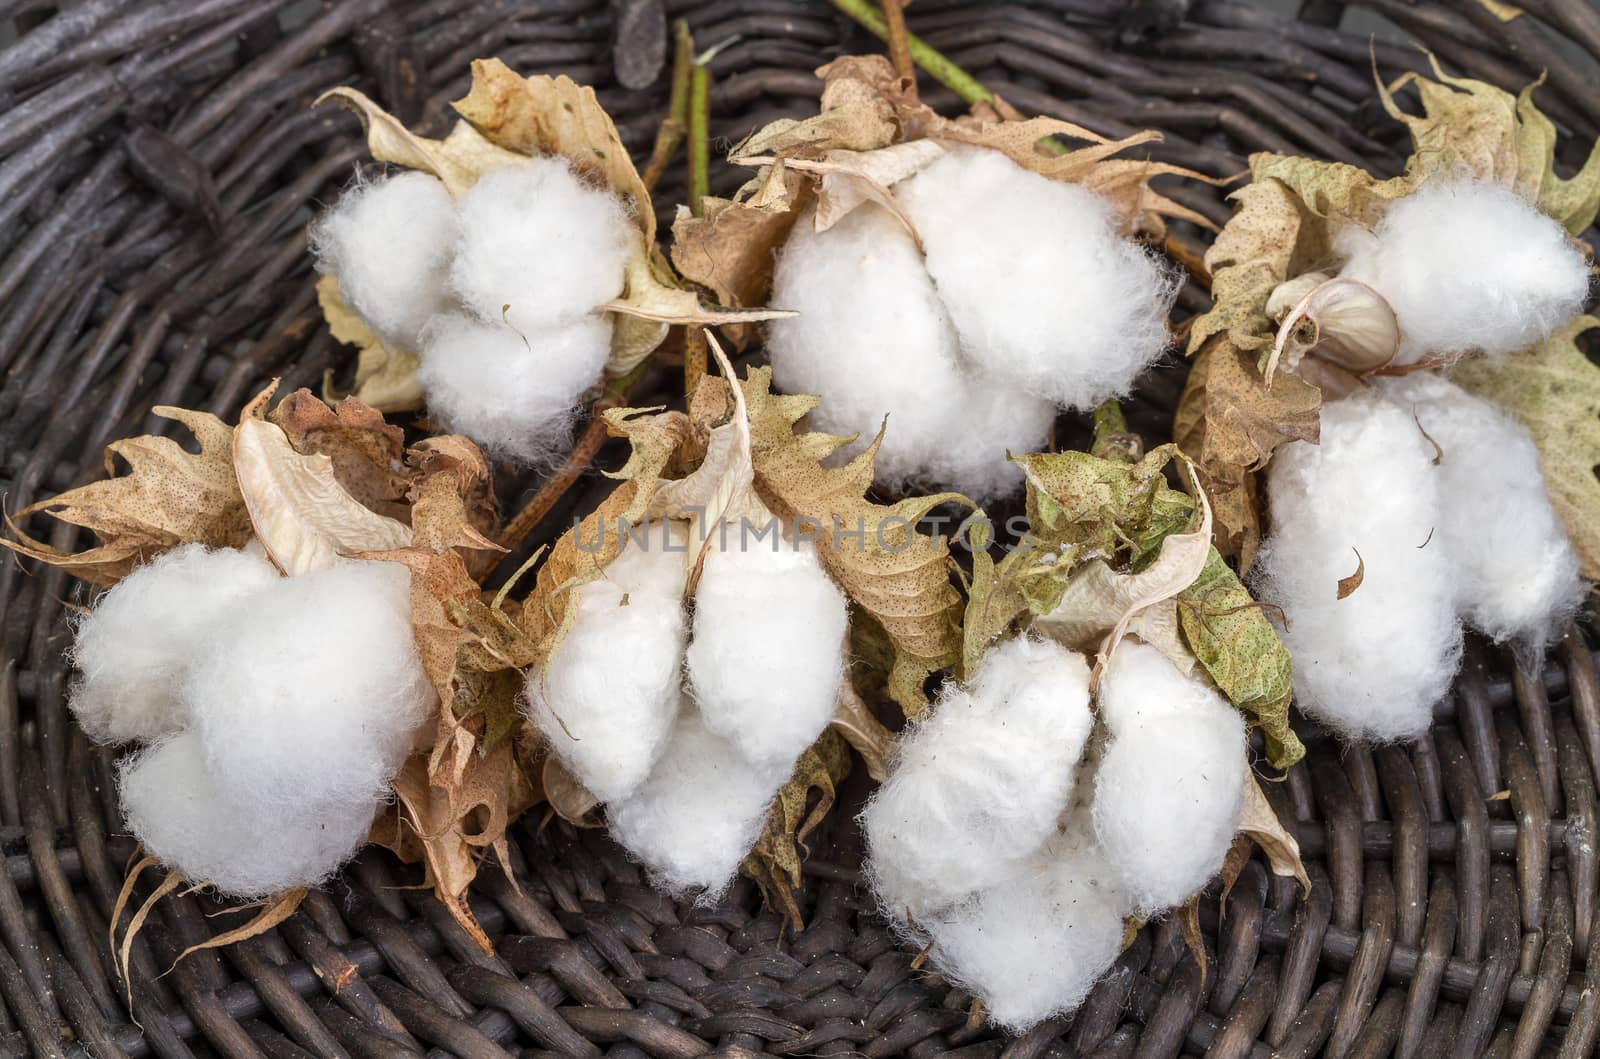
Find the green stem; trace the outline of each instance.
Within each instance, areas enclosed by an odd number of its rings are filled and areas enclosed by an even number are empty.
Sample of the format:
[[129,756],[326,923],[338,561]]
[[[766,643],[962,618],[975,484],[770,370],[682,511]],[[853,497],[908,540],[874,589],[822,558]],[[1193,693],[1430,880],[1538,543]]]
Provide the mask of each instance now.
[[1113,398],[1100,403],[1093,411],[1093,437],[1090,453],[1099,458],[1131,463],[1136,462],[1142,455],[1142,438],[1130,432],[1124,413],[1119,402]]
[[[991,103],[996,99],[995,94],[949,59],[915,35],[908,32],[905,36],[911,56],[918,66],[968,104]],[[888,26],[879,8],[869,0],[831,0],[836,7],[886,42],[890,39]],[[1053,138],[1047,137],[1038,141],[1044,149],[1056,154],[1067,154],[1070,149]]]
[[689,206],[695,216],[704,216],[704,200],[709,194],[709,70],[705,65],[695,64],[690,75],[688,156],[689,162]]
[[659,129],[648,164],[642,178],[646,188],[653,191],[661,176],[676,154],[685,137],[693,55],[692,39],[686,21],[679,18],[673,25],[675,43],[670,96],[667,116]]

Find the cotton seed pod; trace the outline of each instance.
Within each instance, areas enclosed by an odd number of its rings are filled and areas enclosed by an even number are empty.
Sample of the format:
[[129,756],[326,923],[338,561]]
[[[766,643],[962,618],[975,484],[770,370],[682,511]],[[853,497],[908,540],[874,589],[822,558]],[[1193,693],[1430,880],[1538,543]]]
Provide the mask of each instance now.
[[787,769],[822,732],[834,712],[844,668],[843,651],[849,613],[844,595],[820,565],[814,545],[810,541],[785,542],[769,536],[757,541],[740,527],[724,525],[707,552],[694,602],[694,635],[686,656],[689,683],[706,729],[732,742],[752,763]]
[[1395,313],[1386,300],[1370,286],[1343,276],[1317,284],[1296,301],[1282,319],[1267,372],[1269,384],[1275,366],[1298,370],[1304,355],[1313,354],[1359,376],[1383,368],[1392,362],[1400,349],[1401,336]]
[[1089,709],[1089,668],[1083,657],[1051,642],[1022,635],[996,645],[985,656],[969,688],[948,684],[926,718],[915,722],[899,743],[888,777],[863,811],[862,822],[869,852],[868,870],[879,901],[889,916],[916,920],[1014,875],[1056,833],[1058,819],[1071,801],[1078,765],[1094,722]]
[[87,735],[99,742],[151,741],[179,730],[189,721],[177,692],[210,628],[242,605],[246,598],[282,580],[264,556],[233,549],[207,550],[202,544],[183,545],[140,567],[99,598],[91,611],[77,623],[72,658],[81,675],[71,688],[70,706]]
[[532,666],[526,677],[525,713],[572,775],[603,803],[624,798],[639,787],[660,755],[681,706],[681,665],[686,638],[683,595],[688,555],[687,533],[682,526],[656,523],[630,539],[599,579],[577,588],[577,617],[544,666]]
[[1096,771],[1093,806],[1094,829],[1100,844],[1138,910],[1148,915],[1182,903],[1201,889],[1219,869],[1237,831],[1246,779],[1246,744],[1243,723],[1237,711],[1197,675],[1184,676],[1157,648],[1125,640],[1114,652],[1100,681],[1098,706],[1111,738]]

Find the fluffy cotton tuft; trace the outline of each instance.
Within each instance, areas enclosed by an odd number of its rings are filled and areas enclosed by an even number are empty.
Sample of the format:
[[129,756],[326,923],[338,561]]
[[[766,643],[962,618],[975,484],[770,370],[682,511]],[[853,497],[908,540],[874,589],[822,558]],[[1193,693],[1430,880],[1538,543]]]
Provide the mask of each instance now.
[[1049,854],[1032,860],[1012,877],[956,906],[917,920],[934,942],[929,958],[945,977],[981,998],[994,1022],[1019,1033],[1043,1020],[1075,1009],[1122,950],[1124,917],[1130,911],[1117,879],[1081,823],[1075,823],[1053,841]]
[[1403,335],[1401,364],[1477,349],[1492,357],[1508,355],[1540,342],[1582,309],[1589,287],[1588,263],[1560,225],[1508,188],[1467,180],[1428,183],[1388,207],[1374,232],[1352,226],[1339,234],[1337,249],[1348,259],[1341,274],[1374,286],[1394,307]]
[[924,243],[926,268],[960,337],[961,350],[972,365],[1017,388],[1067,407],[1089,408],[1108,397],[1128,392],[1136,376],[1163,353],[1168,344],[1167,315],[1179,287],[1178,274],[1143,248],[1118,234],[1111,205],[1091,190],[1030,172],[995,150],[963,149],[950,152],[893,190]]
[[193,543],[173,550],[140,567],[99,598],[92,611],[78,623],[72,658],[81,675],[71,690],[70,705],[85,733],[99,742],[153,740],[182,728],[187,718],[177,698],[178,688],[195,657],[196,648],[212,625],[240,607],[245,598],[282,580],[267,560],[230,549],[212,551]]
[[1196,677],[1185,677],[1157,648],[1126,641],[1116,650],[1102,677],[1098,700],[1100,714],[1112,738],[1096,770],[1093,818],[1098,841],[1138,910],[1150,914],[1182,903],[1201,889],[1220,868],[1237,831],[1246,777],[1245,730],[1238,713],[1213,689]]
[[[1296,699],[1300,708],[1353,738],[1385,741],[1413,737],[1428,729],[1434,704],[1446,693],[1459,662],[1462,635],[1455,614],[1455,587],[1449,555],[1436,537],[1442,519],[1432,449],[1409,412],[1376,393],[1363,393],[1323,406],[1320,445],[1298,442],[1280,449],[1269,466],[1268,481],[1272,534],[1260,550],[1254,579],[1257,598],[1281,608],[1289,623],[1282,636],[1293,657]],[[1338,600],[1338,582],[1357,570],[1357,551],[1364,563],[1364,582],[1349,595]]]
[[257,801],[237,801],[214,782],[196,732],[182,732],[125,760],[120,767],[120,793],[127,826],[149,852],[197,882],[206,882],[235,897],[250,899],[323,882],[365,842],[378,803],[373,798],[283,810]]
[[1022,483],[1020,471],[1006,459],[1007,452],[1034,452],[1045,443],[1056,412],[1050,402],[968,374],[959,359],[957,336],[910,235],[889,210],[867,203],[825,232],[816,232],[811,210],[800,216],[775,266],[771,303],[801,314],[768,324],[768,351],[778,387],[790,393],[820,394],[822,401],[809,415],[812,428],[840,435],[860,435],[857,450],[888,423],[876,463],[878,482],[900,492],[914,486],[955,489],[980,502],[1010,492]]
[[536,666],[527,673],[526,713],[573,775],[602,802],[615,802],[639,788],[659,756],[681,706],[680,673],[686,635],[683,601],[688,559],[686,534],[657,524],[630,542],[606,568],[602,578],[577,589],[578,615],[543,672]]
[[1056,644],[1023,635],[989,649],[970,688],[947,684],[930,714],[901,739],[890,774],[863,812],[862,823],[869,850],[869,871],[880,903],[893,918],[910,914],[919,923],[929,913],[1014,875],[1056,831],[1059,818],[1070,802],[1078,763],[1094,722],[1088,706],[1089,668],[1082,657]]
[[1579,607],[1586,588],[1580,579],[1577,556],[1546,492],[1538,450],[1527,430],[1494,405],[1437,376],[1419,373],[1387,384],[1387,393],[1413,414],[1442,450],[1437,472],[1442,513],[1434,541],[1449,555],[1455,575],[1458,611],[1469,624],[1497,642],[1513,640],[1539,651]]
[[506,320],[533,339],[532,332],[575,321],[621,294],[624,286],[624,266],[634,239],[627,215],[616,195],[587,183],[560,157],[539,157],[522,164],[494,169],[483,175],[458,201],[460,237],[449,281],[464,305],[486,322]]
[[677,897],[699,890],[705,900],[714,900],[730,885],[739,865],[758,838],[772,800],[791,772],[752,764],[740,754],[734,744],[708,731],[692,709],[679,715],[664,752],[646,781],[629,797],[606,807],[611,835],[645,865],[655,883]]
[[687,652],[687,675],[704,724],[709,731],[732,741],[750,761],[786,769],[820,735],[834,713],[844,666],[844,640],[849,617],[844,595],[824,571],[810,542],[789,543],[770,537],[757,541],[737,527],[725,526],[725,546],[714,543],[708,553],[695,596],[694,639]]
[[347,561],[329,569],[283,580],[216,625],[179,691],[217,786],[233,803],[292,813],[302,806],[369,806],[382,794],[412,748],[415,732],[428,715],[432,694],[421,667],[410,623],[409,571],[396,563]]
[[423,328],[433,315],[444,310],[449,298],[447,276],[457,231],[454,201],[440,180],[426,173],[409,172],[353,186],[318,224],[311,235],[320,270],[337,276],[342,299],[368,323],[385,342],[415,351]]
[[501,322],[484,323],[458,313],[437,317],[425,332],[417,377],[426,390],[429,410],[446,429],[466,434],[498,456],[527,464],[546,463],[570,440],[576,408],[584,391],[600,378],[610,351],[612,324],[606,316],[582,316],[554,328],[520,332]]

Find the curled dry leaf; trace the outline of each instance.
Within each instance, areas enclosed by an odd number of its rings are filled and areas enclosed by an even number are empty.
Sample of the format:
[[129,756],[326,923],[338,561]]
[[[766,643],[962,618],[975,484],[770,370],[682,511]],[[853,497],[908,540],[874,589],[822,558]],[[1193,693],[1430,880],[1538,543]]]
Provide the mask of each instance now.
[[346,492],[373,511],[408,523],[411,509],[406,497],[415,475],[405,465],[404,433],[399,427],[385,422],[380,411],[358,400],[349,398],[330,406],[303,389],[286,395],[265,418],[283,430],[295,452],[310,456],[324,455],[331,461],[333,475]]
[[1529,429],[1539,450],[1546,488],[1578,555],[1583,577],[1600,580],[1600,483],[1593,468],[1600,465],[1600,370],[1577,344],[1581,335],[1600,326],[1600,319],[1582,315],[1544,343],[1503,360],[1476,359],[1456,365],[1451,377],[1465,388],[1497,403]]
[[284,430],[262,416],[276,386],[275,382],[245,406],[233,438],[233,459],[238,485],[256,535],[270,560],[286,575],[295,576],[329,568],[347,554],[407,547],[411,541],[411,529],[403,522],[378,514],[357,501],[338,481],[331,456],[324,453],[306,454],[296,451]]
[[[321,277],[316,286],[319,304],[334,340],[359,349],[352,395],[381,412],[415,411],[424,405],[424,393],[415,375],[421,363],[416,351],[387,346],[341,298],[336,277],[330,275]],[[332,402],[344,396],[333,391],[330,371],[325,375],[323,393],[325,400]]]
[[1364,578],[1364,562],[1358,550],[1353,549],[1357,560],[1357,566],[1353,573],[1339,580],[1337,584],[1337,599],[1342,600],[1349,597],[1362,585]]
[[836,801],[838,784],[849,774],[852,763],[847,742],[837,731],[828,730],[800,756],[790,780],[779,790],[760,837],[742,863],[741,870],[758,884],[769,907],[779,910],[790,927],[797,931],[805,928],[797,896],[802,884],[801,867],[807,852],[806,841],[827,816]]
[[889,757],[896,737],[876,719],[870,708],[857,692],[849,680],[842,682],[837,708],[829,728],[839,733],[862,758],[870,777],[881,784],[887,777]]
[[[236,547],[248,541],[252,529],[233,469],[232,427],[208,413],[158,405],[155,414],[184,424],[199,442],[199,453],[190,453],[174,439],[160,436],[142,436],[113,442],[104,449],[107,478],[27,506],[6,519],[15,539],[0,542],[18,553],[45,562],[96,586],[112,586],[138,565],[182,544],[200,543],[210,547]],[[35,513],[47,513],[61,521],[89,529],[101,543],[80,553],[63,552],[25,534],[19,525]],[[128,474],[116,475],[118,460],[128,465]]]
[[1254,774],[1250,773],[1245,787],[1239,829],[1262,849],[1274,874],[1298,880],[1304,894],[1310,894],[1311,884],[1302,861],[1298,843],[1292,832],[1282,824],[1276,812],[1264,794]]

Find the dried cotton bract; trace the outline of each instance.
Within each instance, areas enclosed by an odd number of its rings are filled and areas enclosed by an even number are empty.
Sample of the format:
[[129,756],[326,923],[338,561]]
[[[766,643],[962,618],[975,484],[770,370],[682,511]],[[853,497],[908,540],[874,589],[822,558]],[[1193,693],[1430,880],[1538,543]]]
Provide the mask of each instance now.
[[650,772],[679,713],[681,665],[687,634],[682,597],[687,571],[687,534],[656,526],[629,542],[598,579],[578,588],[577,618],[543,668],[535,665],[526,676],[526,712],[555,754],[596,798],[609,804],[634,792]]
[[1017,874],[1056,831],[1058,819],[1071,800],[1078,764],[1094,722],[1088,706],[1089,667],[1082,657],[1054,643],[1022,635],[989,650],[969,688],[948,684],[929,715],[902,738],[889,777],[865,808],[861,821],[870,852],[869,871],[881,905],[892,916],[922,923],[927,914]]
[[992,378],[1065,407],[1087,408],[1129,389],[1138,374],[1165,351],[1168,339],[1166,315],[1178,290],[1177,272],[1117,232],[1111,203],[1082,185],[1055,181],[1025,169],[997,151],[954,149],[894,190],[922,240],[927,270],[959,334],[961,348],[969,363]]
[[823,569],[811,542],[756,541],[726,525],[727,547],[712,544],[695,597],[694,640],[687,653],[688,679],[706,729],[730,741],[753,763],[786,770],[821,733],[834,713],[843,671],[843,647],[848,619],[845,597]]
[[[1461,634],[1455,611],[1456,585],[1449,554],[1435,537],[1442,514],[1433,450],[1409,412],[1378,393],[1354,395],[1323,408],[1320,445],[1297,442],[1278,451],[1267,471],[1272,534],[1260,550],[1255,576],[1256,597],[1281,608],[1288,622],[1282,636],[1293,657],[1296,699],[1301,709],[1353,738],[1383,741],[1412,737],[1427,729],[1433,705],[1445,694],[1459,662]],[[1360,567],[1365,568],[1360,585],[1340,600],[1340,583]]]
[[237,607],[241,599],[279,580],[276,570],[261,556],[230,549],[210,550],[196,543],[172,550],[138,569],[100,597],[78,624],[71,659],[81,675],[72,687],[70,706],[86,734],[100,742],[150,741],[175,732],[189,720],[176,695],[198,646],[215,622]]
[[1022,480],[1019,470],[1006,459],[1007,452],[1035,451],[1045,443],[1056,412],[1049,402],[979,376],[961,362],[956,332],[905,226],[888,209],[865,203],[825,232],[815,232],[813,211],[801,215],[775,266],[772,303],[800,314],[768,324],[768,348],[777,385],[788,392],[822,395],[810,418],[814,430],[870,438],[888,423],[876,460],[877,480],[899,491],[920,483],[949,486],[979,501],[1009,492]]
[[1245,734],[1240,714],[1200,678],[1184,676],[1157,648],[1125,641],[1114,653],[1101,680],[1098,706],[1112,738],[1096,769],[1093,819],[1100,844],[1138,910],[1150,914],[1187,901],[1218,871],[1238,829],[1246,773]]
[[1399,364],[1477,350],[1491,357],[1505,356],[1540,342],[1582,309],[1589,287],[1588,265],[1582,252],[1570,242],[1562,225],[1507,188],[1468,180],[1436,179],[1390,205],[1373,233],[1354,226],[1339,232],[1338,249],[1348,259],[1341,275],[1368,283],[1387,299],[1398,315],[1402,336]]
[[1514,641],[1538,652],[1578,608],[1584,593],[1576,554],[1546,492],[1539,454],[1528,430],[1490,403],[1439,377],[1420,373],[1387,384],[1386,392],[1404,408],[1409,409],[1440,449],[1438,468],[1441,512],[1434,544],[1443,548],[1454,568],[1458,610],[1466,622],[1496,642]]

